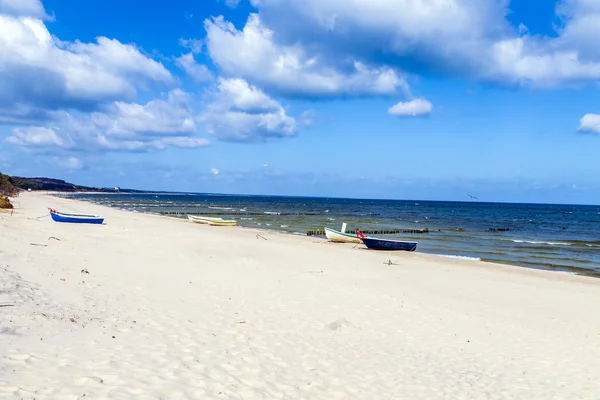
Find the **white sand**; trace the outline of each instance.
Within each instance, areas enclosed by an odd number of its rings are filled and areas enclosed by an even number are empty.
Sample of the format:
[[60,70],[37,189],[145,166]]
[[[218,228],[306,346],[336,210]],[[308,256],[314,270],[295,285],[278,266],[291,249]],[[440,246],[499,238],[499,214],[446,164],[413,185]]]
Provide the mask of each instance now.
[[[241,228],[202,226],[178,219],[125,212],[37,193],[23,193],[17,200],[20,206],[13,216],[0,213],[0,320],[0,399],[519,399],[600,399],[600,279],[411,253],[382,253],[288,235],[261,232],[268,240],[257,238],[256,231]],[[106,217],[106,226],[57,224],[49,218],[34,219],[47,213],[46,206],[64,211],[100,213]],[[390,259],[400,265],[384,265]]]

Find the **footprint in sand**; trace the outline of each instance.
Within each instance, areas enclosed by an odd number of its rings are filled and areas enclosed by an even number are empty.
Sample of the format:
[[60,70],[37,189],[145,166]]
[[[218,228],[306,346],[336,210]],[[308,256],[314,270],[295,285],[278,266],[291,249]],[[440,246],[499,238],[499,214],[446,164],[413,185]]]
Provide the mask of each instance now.
[[332,322],[327,325],[327,329],[328,328],[334,331],[336,331],[357,330],[358,328],[352,324],[352,323],[345,319],[339,319],[337,320]]

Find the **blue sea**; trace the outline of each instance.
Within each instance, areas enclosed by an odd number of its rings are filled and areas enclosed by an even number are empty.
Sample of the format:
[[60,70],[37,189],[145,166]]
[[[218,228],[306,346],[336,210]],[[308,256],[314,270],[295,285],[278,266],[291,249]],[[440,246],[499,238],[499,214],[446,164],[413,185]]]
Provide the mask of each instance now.
[[463,257],[533,268],[572,272],[600,277],[600,206],[420,201],[380,200],[203,194],[172,194],[73,194],[68,197],[126,210],[155,214],[168,213],[175,218],[186,218],[186,213],[209,214],[237,219],[239,226],[287,232],[291,234],[306,235],[308,231],[321,230],[326,226],[339,230],[344,221],[349,229],[373,230],[420,229],[428,228],[429,233],[378,235],[387,238],[404,239],[418,242],[417,251],[453,257]]

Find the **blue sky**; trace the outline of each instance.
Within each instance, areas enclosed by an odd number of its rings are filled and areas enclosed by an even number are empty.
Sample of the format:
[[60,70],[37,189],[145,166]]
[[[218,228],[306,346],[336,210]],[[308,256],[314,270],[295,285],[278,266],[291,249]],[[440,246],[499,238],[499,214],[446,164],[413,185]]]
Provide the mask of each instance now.
[[80,184],[178,191],[449,200],[468,200],[467,192],[484,201],[583,203],[600,204],[599,162],[600,136],[600,51],[595,43],[600,34],[600,3],[593,0],[534,1],[460,0],[421,2],[410,0],[184,0],[154,7],[142,7],[139,2],[107,0],[75,3],[56,0],[0,0],[0,167],[0,171],[13,175],[57,177]]

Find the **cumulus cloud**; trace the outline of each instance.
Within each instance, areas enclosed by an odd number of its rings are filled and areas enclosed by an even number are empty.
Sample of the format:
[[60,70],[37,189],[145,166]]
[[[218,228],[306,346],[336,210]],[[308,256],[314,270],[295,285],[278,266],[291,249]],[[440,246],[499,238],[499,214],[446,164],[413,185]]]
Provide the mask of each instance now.
[[43,6],[40,0],[0,0],[0,14],[15,16],[24,16],[37,17],[41,18],[46,17],[46,14]]
[[275,42],[274,32],[264,26],[258,14],[251,14],[243,30],[237,30],[234,25],[226,21],[221,17],[205,21],[205,26],[207,33],[207,46],[210,57],[225,74],[243,78],[251,83],[288,95],[310,97],[326,97],[390,95],[407,88],[406,82],[391,68],[383,66],[374,68],[356,59],[348,58],[342,62],[337,59],[335,63],[325,54],[309,51],[300,44],[280,45]]
[[205,109],[199,119],[205,126],[208,133],[223,141],[244,142],[263,142],[271,138],[279,138],[296,136],[297,130],[297,124],[295,119],[287,115],[281,104],[268,96],[258,88],[249,84],[244,79],[229,79],[219,78],[217,91],[214,95],[212,101]]
[[410,101],[404,102],[400,102],[389,108],[388,111],[389,114],[395,116],[409,117],[426,115],[431,113],[433,109],[433,105],[428,101],[422,98],[418,98]]
[[[132,100],[136,95],[138,89],[152,83],[167,83],[172,81],[172,77],[162,64],[145,56],[133,45],[123,44],[117,40],[99,36],[95,43],[71,42],[63,42],[52,36],[40,19],[28,17],[14,17],[3,13],[0,17],[0,96],[0,117],[9,118],[12,110],[27,110],[25,117],[30,118],[38,112],[42,113],[52,110],[70,108],[84,110],[90,110],[104,103],[117,100]],[[18,0],[15,4],[28,5],[36,2]],[[3,0],[3,7],[10,3]],[[20,113],[11,117],[16,120]]]
[[[236,32],[221,21],[209,24],[209,42],[234,44],[242,42],[262,55],[276,53],[280,57],[272,57],[283,65],[293,55],[302,54],[301,60],[315,60],[322,65],[338,60],[352,59],[377,68],[392,68],[415,73],[435,73],[440,75],[465,77],[511,85],[523,85],[544,87],[599,80],[600,76],[600,48],[596,45],[600,32],[600,4],[595,0],[563,0],[558,2],[556,13],[562,22],[555,35],[549,36],[537,35],[528,31],[525,25],[512,26],[505,17],[510,13],[508,1],[488,0],[477,1],[465,0],[423,1],[403,0],[388,1],[336,0],[250,0],[258,10],[260,18],[250,19],[242,32]],[[252,75],[251,65],[239,66],[233,54],[215,49],[214,54],[218,63],[228,70],[236,70],[243,76]],[[262,78],[281,85],[271,68],[263,71]],[[214,35],[215,25],[221,31]],[[241,60],[248,56],[238,53]]]
[[50,128],[32,126],[24,129],[18,128],[14,128],[12,135],[4,139],[7,143],[24,146],[40,147],[53,146],[68,148],[74,144],[70,137],[63,137],[57,133],[54,129],[48,129]]
[[579,127],[579,131],[600,134],[600,114],[586,114],[581,118]]
[[47,122],[45,127],[33,126],[14,128],[11,136],[4,140],[9,143],[26,147],[47,149],[54,147],[77,150],[121,150],[140,151],[154,149],[163,149],[169,146],[188,148],[205,146],[210,143],[205,139],[193,137],[198,129],[190,103],[189,94],[177,89],[170,92],[166,99],[154,99],[143,105],[135,103],[116,102],[104,108],[102,112],[93,112],[89,114],[73,114],[65,111],[56,113],[54,120]]
[[176,58],[176,64],[181,68],[191,77],[198,83],[204,82],[212,80],[212,75],[209,69],[204,65],[200,64],[196,62],[192,53],[188,53]]

